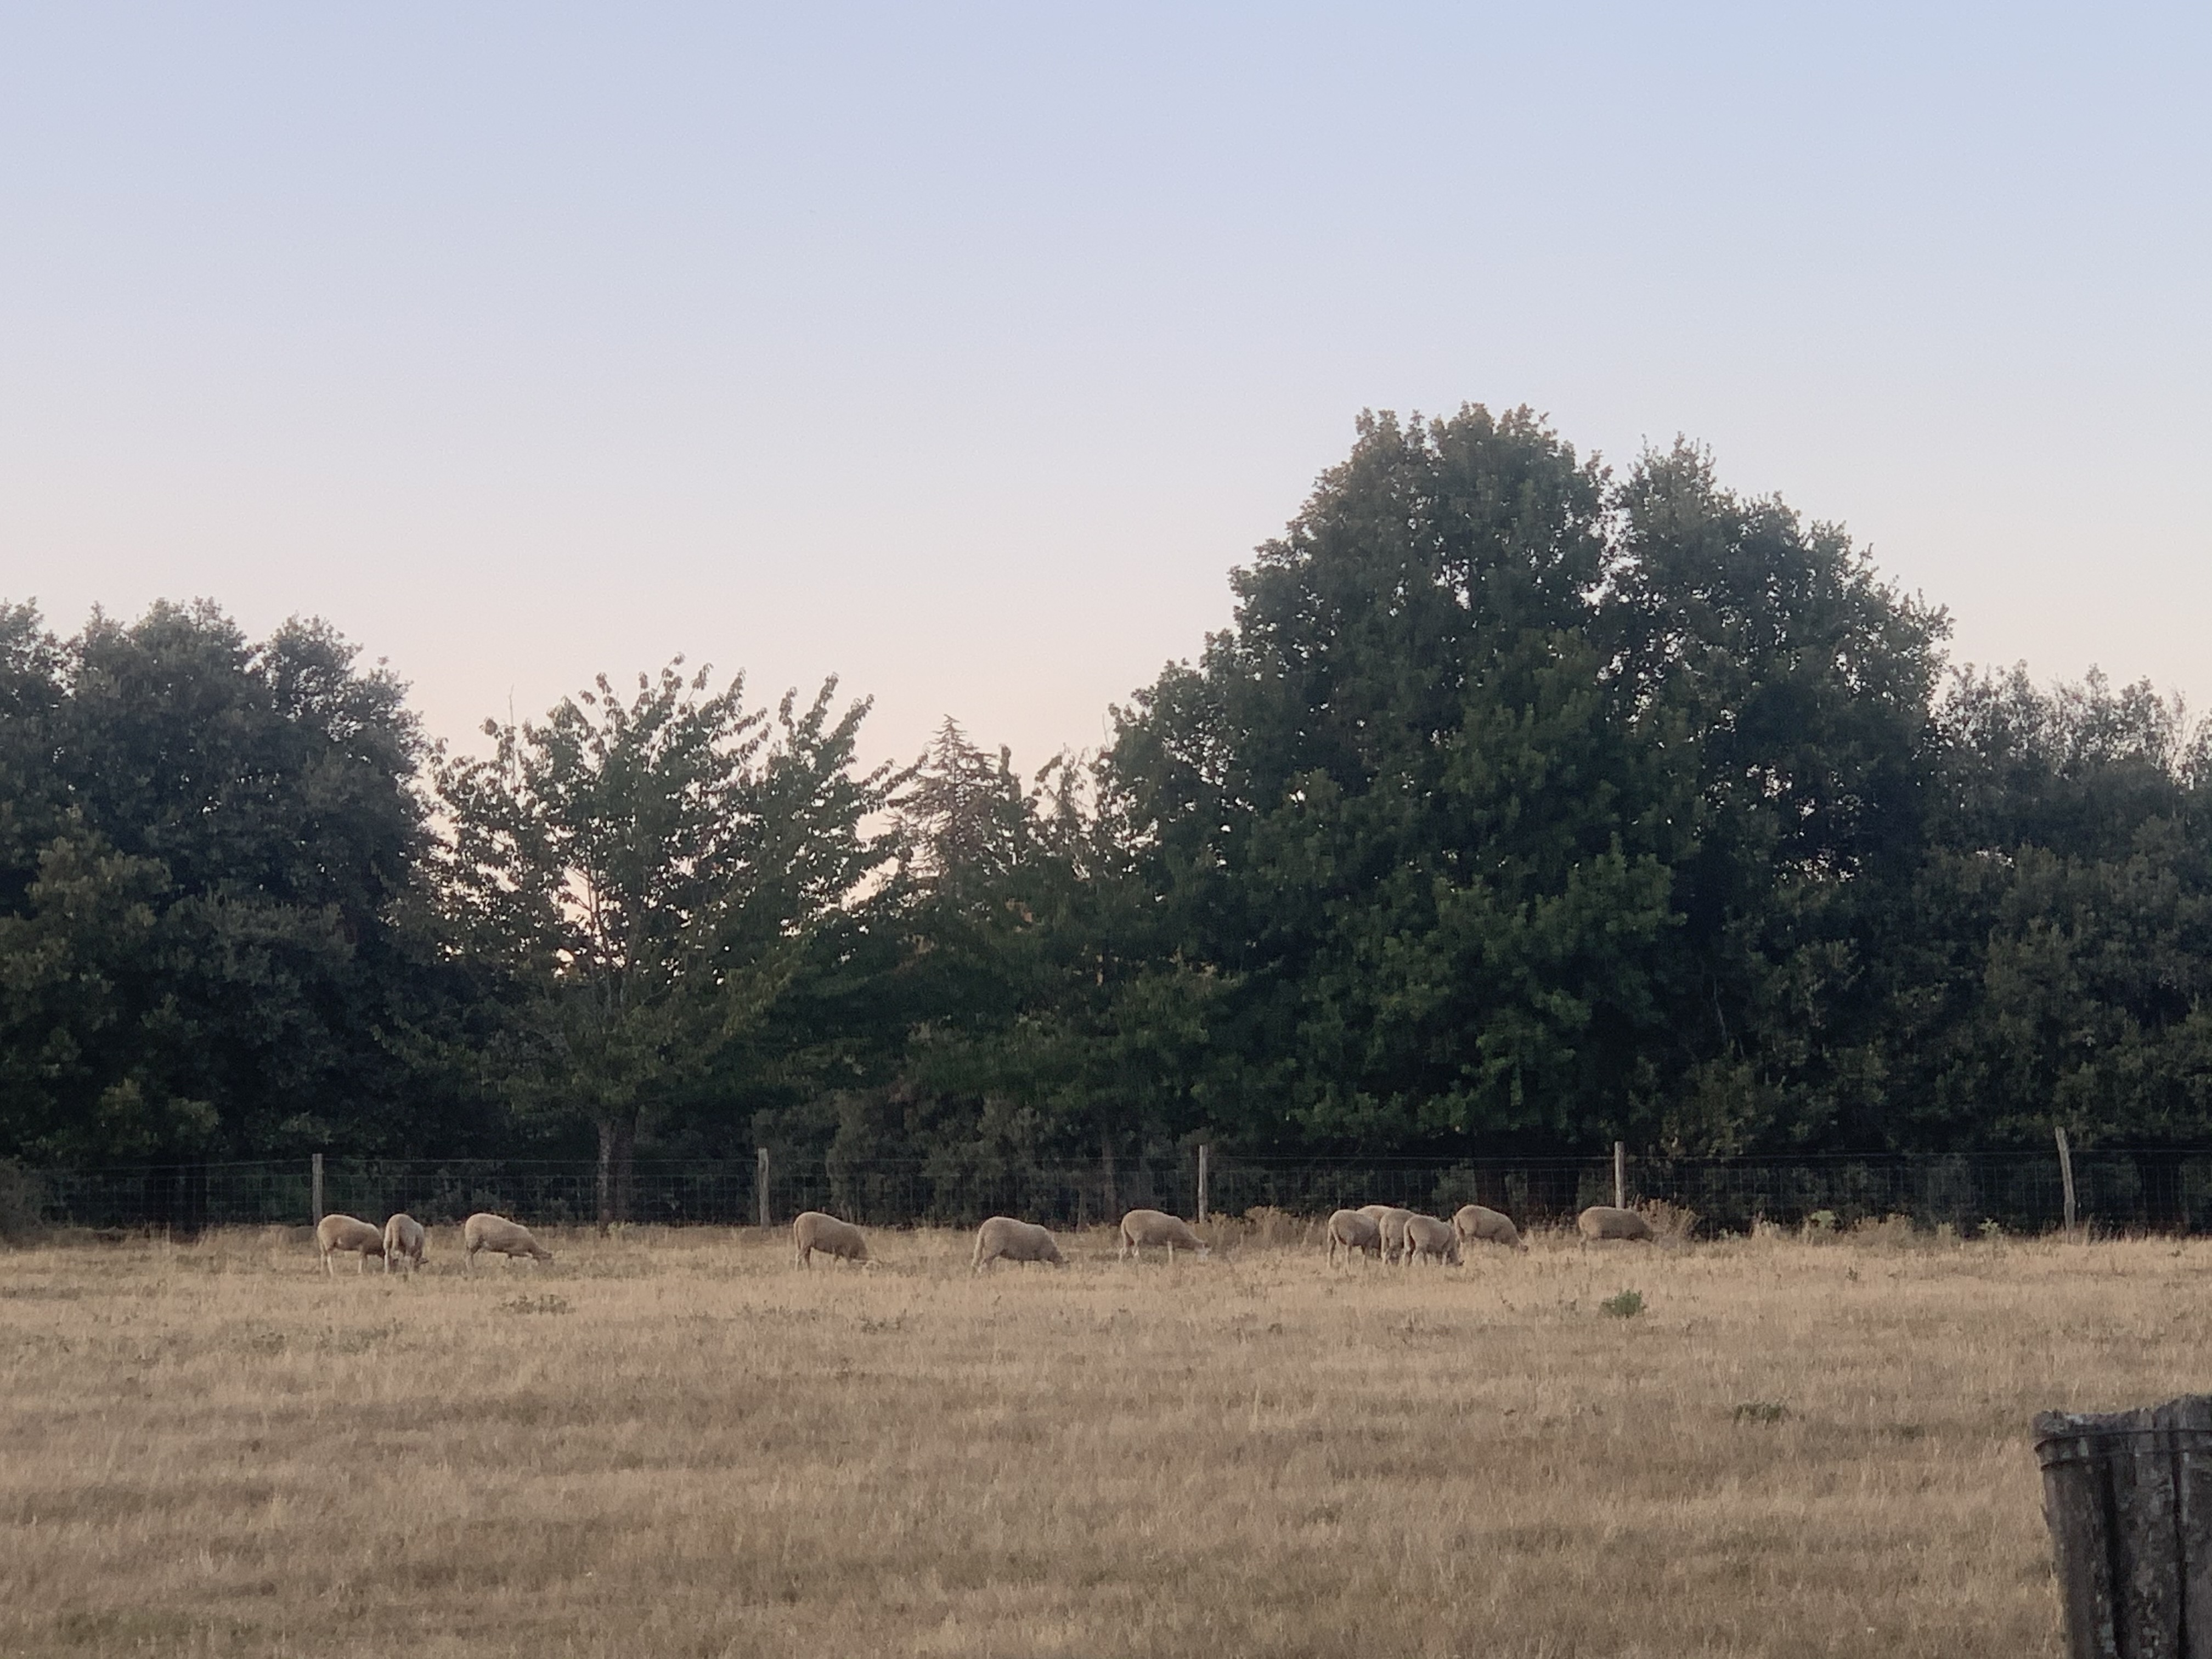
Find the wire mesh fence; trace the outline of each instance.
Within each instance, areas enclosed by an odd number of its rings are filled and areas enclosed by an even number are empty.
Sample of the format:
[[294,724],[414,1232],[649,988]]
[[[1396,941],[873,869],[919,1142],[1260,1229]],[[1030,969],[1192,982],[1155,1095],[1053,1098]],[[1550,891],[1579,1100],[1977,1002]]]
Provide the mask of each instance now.
[[[1192,1216],[1200,1207],[1200,1172],[1194,1152],[1180,1151],[1115,1167],[773,1157],[766,1162],[765,1206],[760,1160],[638,1162],[623,1208],[632,1222],[678,1225],[782,1224],[804,1209],[823,1209],[867,1225],[966,1225],[998,1212],[1072,1227],[1113,1220],[1137,1206]],[[2026,1233],[2059,1226],[2064,1212],[2061,1170],[2053,1152],[2001,1152],[1918,1157],[1624,1160],[1629,1201],[1661,1200],[1696,1212],[1702,1231],[1745,1231],[1760,1218],[1791,1226],[1823,1216],[1839,1226],[1897,1215],[1923,1227],[1997,1225]],[[1470,1201],[1504,1211],[1525,1225],[1565,1221],[1587,1205],[1613,1201],[1615,1168],[1611,1158],[1315,1160],[1240,1158],[1214,1153],[1206,1173],[1207,1212],[1237,1216],[1262,1207],[1304,1217],[1377,1201],[1444,1215]],[[301,1159],[29,1172],[28,1183],[43,1218],[61,1225],[191,1231],[214,1225],[309,1224],[318,1213],[314,1164]],[[433,1224],[486,1209],[545,1224],[588,1224],[600,1215],[599,1170],[590,1161],[329,1159],[322,1160],[320,1210],[377,1218],[402,1209]],[[2108,1230],[2212,1231],[2212,1150],[2091,1150],[2072,1153],[2081,1219]]]

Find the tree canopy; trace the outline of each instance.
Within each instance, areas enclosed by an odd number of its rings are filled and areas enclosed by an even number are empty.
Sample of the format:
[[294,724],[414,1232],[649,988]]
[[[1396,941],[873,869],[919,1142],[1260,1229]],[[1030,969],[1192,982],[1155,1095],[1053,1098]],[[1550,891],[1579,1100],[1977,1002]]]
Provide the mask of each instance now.
[[1025,775],[951,720],[909,768],[861,764],[866,703],[788,695],[768,709],[677,662],[622,690],[606,676],[534,721],[487,724],[483,753],[433,752],[392,679],[323,623],[296,622],[254,643],[208,603],[54,635],[29,605],[0,606],[0,1155],[84,1162],[331,1151],[598,1150],[603,1216],[619,1215],[633,1157],[777,1146],[836,1159],[913,1158],[949,1168],[1136,1158],[1199,1137],[1250,1152],[1477,1155],[1587,1151],[1615,1139],[1674,1152],[1969,1149],[2048,1134],[2171,1145],[2212,1138],[2212,848],[2203,733],[2152,687],[1953,665],[1945,614],[1887,582],[1840,528],[1728,489],[1703,451],[1677,443],[1614,473],[1529,413],[1468,407],[1439,420],[1372,416],[1286,529],[1234,574],[1228,623],[1115,709],[1111,742]]

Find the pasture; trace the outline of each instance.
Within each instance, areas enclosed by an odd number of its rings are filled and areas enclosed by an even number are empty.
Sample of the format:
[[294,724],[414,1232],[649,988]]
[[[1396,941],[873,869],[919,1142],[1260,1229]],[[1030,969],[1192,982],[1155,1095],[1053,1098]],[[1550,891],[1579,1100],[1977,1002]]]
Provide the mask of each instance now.
[[[2039,1407],[2118,1407],[2203,1387],[2212,1371],[2212,1243],[1934,1239],[1893,1228],[1821,1241],[1770,1237],[1663,1249],[1539,1235],[1527,1255],[1474,1246],[1463,1268],[1325,1267],[1321,1245],[1248,1243],[1205,1261],[1116,1262],[1109,1230],[1064,1239],[1071,1263],[968,1274],[969,1234],[872,1232],[878,1268],[794,1267],[787,1237],[737,1231],[545,1235],[558,1259],[461,1271],[455,1230],[434,1230],[423,1276],[323,1274],[306,1231],[211,1235],[192,1243],[64,1241],[0,1255],[0,1652],[33,1654],[505,1656],[1169,1656],[2056,1655],[2059,1645],[2027,1419]],[[1644,1308],[1624,1318],[1602,1305],[1632,1289]]]

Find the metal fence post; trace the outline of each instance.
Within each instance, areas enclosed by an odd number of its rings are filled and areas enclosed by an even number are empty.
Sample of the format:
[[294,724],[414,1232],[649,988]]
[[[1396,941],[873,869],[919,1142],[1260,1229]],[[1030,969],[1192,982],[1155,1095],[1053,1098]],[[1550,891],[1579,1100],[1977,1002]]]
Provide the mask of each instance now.
[[2063,1206],[2063,1228],[2069,1235],[2075,1230],[2077,1219],[2076,1189],[2067,1130],[2059,1125],[2054,1130],[2062,1176]]
[[1626,1163],[1625,1142],[1617,1139],[1613,1146],[1613,1204],[1616,1208],[1626,1208],[1627,1204],[1626,1191]]
[[311,1205],[313,1214],[312,1224],[319,1226],[325,1215],[325,1164],[324,1154],[319,1152],[311,1156]]
[[1206,1220],[1208,1195],[1208,1164],[1209,1147],[1202,1142],[1197,1149],[1196,1221],[1201,1224]]
[[770,1156],[769,1149],[763,1146],[757,1149],[757,1218],[758,1226],[765,1231],[770,1224],[769,1180],[770,1173]]

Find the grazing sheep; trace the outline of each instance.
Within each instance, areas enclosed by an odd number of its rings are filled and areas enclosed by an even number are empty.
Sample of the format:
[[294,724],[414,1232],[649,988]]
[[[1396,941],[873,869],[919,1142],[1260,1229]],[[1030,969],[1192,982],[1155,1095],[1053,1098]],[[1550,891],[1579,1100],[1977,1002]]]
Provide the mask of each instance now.
[[465,1257],[468,1269],[472,1273],[474,1261],[479,1251],[488,1251],[510,1257],[528,1256],[539,1262],[551,1261],[554,1254],[538,1243],[526,1226],[487,1212],[471,1214],[464,1224]]
[[402,1212],[389,1218],[383,1230],[383,1250],[385,1270],[389,1274],[396,1259],[405,1261],[410,1273],[422,1267],[427,1238],[425,1228],[410,1216]]
[[1403,1227],[1403,1240],[1408,1262],[1427,1256],[1446,1264],[1459,1265],[1462,1260],[1458,1233],[1453,1224],[1426,1215],[1414,1214],[1407,1216]]
[[807,1211],[796,1217],[793,1224],[793,1239],[800,1267],[811,1267],[811,1255],[817,1250],[829,1256],[866,1264],[870,1259],[864,1236],[859,1228],[820,1211]]
[[1178,1247],[1201,1255],[1210,1254],[1210,1248],[1199,1238],[1191,1226],[1178,1218],[1154,1209],[1135,1209],[1125,1215],[1121,1224],[1121,1248],[1117,1253],[1121,1258],[1140,1255],[1145,1245],[1163,1245],[1171,1262]]
[[1453,1218],[1453,1226],[1462,1242],[1474,1241],[1490,1243],[1525,1249],[1528,1248],[1510,1218],[1500,1212],[1481,1206],[1470,1204],[1458,1209]]
[[357,1273],[365,1271],[366,1260],[372,1255],[382,1256],[385,1250],[384,1233],[374,1226],[351,1216],[334,1213],[325,1216],[316,1226],[316,1240],[326,1275],[335,1276],[331,1258],[335,1253],[358,1252]]
[[987,1220],[978,1228],[970,1273],[979,1273],[984,1266],[1000,1259],[1018,1262],[1040,1261],[1060,1267],[1065,1264],[1051,1233],[1042,1226],[999,1215]]
[[1379,1256],[1381,1249],[1380,1230],[1376,1219],[1359,1210],[1340,1209],[1330,1215],[1327,1230],[1329,1262],[1334,1266],[1340,1247],[1347,1261],[1358,1253]]
[[1626,1240],[1652,1241],[1655,1236],[1647,1220],[1635,1211],[1608,1206],[1593,1206],[1583,1211],[1577,1218],[1577,1228],[1585,1241]]
[[1387,1207],[1377,1220],[1383,1260],[1394,1261],[1403,1259],[1407,1254],[1407,1224],[1413,1218],[1413,1212],[1399,1207]]

